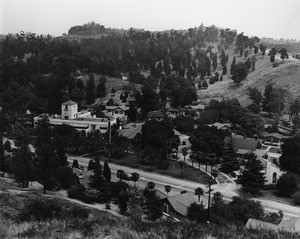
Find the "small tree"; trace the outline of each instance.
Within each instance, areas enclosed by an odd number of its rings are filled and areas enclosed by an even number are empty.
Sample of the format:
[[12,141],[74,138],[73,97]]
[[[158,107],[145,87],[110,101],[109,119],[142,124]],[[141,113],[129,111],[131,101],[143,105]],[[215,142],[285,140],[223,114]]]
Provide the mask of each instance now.
[[295,174],[291,173],[285,173],[287,174],[283,174],[278,180],[276,185],[276,189],[277,189],[279,194],[286,197],[290,197],[291,195],[295,193],[297,186],[297,179]]
[[256,155],[252,153],[249,153],[245,155],[246,160],[245,167],[240,176],[239,179],[244,191],[254,194],[257,194],[262,187],[264,186],[265,182],[265,178],[263,170],[264,170],[263,166],[259,160],[258,160]]
[[[88,170],[94,170],[95,166],[95,162],[91,159],[90,158],[88,165]],[[74,161],[73,162],[74,164]]]
[[75,159],[74,161],[73,159],[72,168],[78,168],[79,170],[79,165],[78,160]]
[[182,148],[182,152],[184,159],[184,163],[186,158],[186,157],[188,154],[188,150],[185,146],[185,148]]
[[107,162],[104,163],[103,171],[103,175],[106,182],[110,182],[111,180],[111,171],[109,166]]
[[200,187],[199,187],[195,189],[195,195],[199,196],[198,197],[198,202],[200,202],[200,198],[202,194],[203,196],[204,192],[203,189]]
[[149,190],[154,190],[155,188],[155,183],[153,182],[148,182],[147,187]]
[[99,161],[96,161],[95,163],[95,167],[93,171],[93,175],[90,176],[89,179],[90,180],[89,185],[91,188],[100,189],[101,189],[104,183],[104,180],[102,172],[102,167]]
[[136,183],[139,179],[139,174],[135,172],[131,173],[131,179],[134,183],[134,187],[136,187]]
[[172,187],[170,185],[166,185],[165,188],[165,192],[166,190],[167,194],[171,191]]
[[125,174],[126,173],[122,170],[117,170],[117,176],[119,179],[119,181],[121,181]]

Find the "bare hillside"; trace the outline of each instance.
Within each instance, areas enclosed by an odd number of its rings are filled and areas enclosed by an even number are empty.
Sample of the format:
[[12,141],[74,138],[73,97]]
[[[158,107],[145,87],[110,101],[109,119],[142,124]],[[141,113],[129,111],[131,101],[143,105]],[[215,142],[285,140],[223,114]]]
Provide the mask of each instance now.
[[[274,84],[274,86],[286,89],[295,97],[300,95],[300,60],[292,58],[286,60],[282,63],[282,59],[275,59],[279,64],[278,68],[273,68],[268,56],[257,55],[256,69],[254,72],[250,72],[246,80],[242,82],[239,86],[236,86],[230,78],[230,67],[232,60],[233,56],[231,56],[228,65],[228,74],[225,76],[223,76],[223,82],[217,82],[213,85],[209,85],[208,89],[204,90],[198,91],[200,98],[204,98],[208,99],[224,97],[232,98],[234,97],[238,98],[242,105],[248,105],[250,101],[246,93],[248,87],[258,88],[263,94],[266,83],[267,84],[270,82]],[[243,57],[237,57],[237,62],[244,61],[247,59]],[[220,74],[222,72],[217,70]]]

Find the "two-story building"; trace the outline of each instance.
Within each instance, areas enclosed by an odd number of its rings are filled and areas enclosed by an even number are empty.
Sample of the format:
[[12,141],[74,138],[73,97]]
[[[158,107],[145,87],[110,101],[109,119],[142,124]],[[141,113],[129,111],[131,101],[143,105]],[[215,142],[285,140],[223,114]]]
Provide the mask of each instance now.
[[42,114],[38,116],[34,117],[34,128],[38,123],[38,121],[47,116],[49,123],[53,126],[65,124],[69,125],[79,131],[83,131],[90,132],[94,130],[100,130],[101,133],[105,133],[108,129],[112,125],[116,124],[116,119],[110,118],[97,118],[92,115],[90,111],[82,111],[78,112],[78,106],[76,102],[70,100],[61,104],[61,115],[56,115]]

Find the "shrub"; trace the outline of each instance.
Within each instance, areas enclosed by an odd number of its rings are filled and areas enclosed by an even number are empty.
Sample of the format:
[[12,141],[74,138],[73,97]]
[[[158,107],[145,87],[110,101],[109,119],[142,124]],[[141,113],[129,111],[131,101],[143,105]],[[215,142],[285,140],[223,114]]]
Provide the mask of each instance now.
[[296,192],[292,197],[293,198],[296,205],[300,205],[300,192]]
[[57,179],[53,177],[49,177],[46,181],[46,185],[45,186],[46,190],[60,190],[61,187],[60,184]]
[[74,176],[72,168],[68,167],[60,167],[59,169],[58,167],[56,174],[56,178],[61,186],[61,187],[66,189],[72,187],[70,186],[75,186],[76,184],[75,176]]
[[286,197],[290,197],[293,193],[294,194],[297,187],[297,183],[296,182],[297,180],[296,175],[295,175],[291,173],[288,173],[284,174],[279,178],[277,182],[276,189],[277,189],[279,194]]
[[106,201],[107,200],[106,197],[100,190],[92,188],[88,188],[84,193],[83,201],[87,203],[102,203]]
[[110,203],[106,203],[105,205],[105,209],[110,210],[111,208],[111,207]]
[[76,199],[81,200],[83,199],[85,195],[84,193],[86,190],[84,186],[81,185],[76,187],[71,188],[67,191],[69,199],[70,198],[72,198]]
[[278,62],[274,62],[273,64],[273,68],[279,67],[279,63]]
[[51,200],[44,200],[40,198],[33,198],[24,205],[26,206],[23,207],[19,216],[19,220],[24,221],[35,220],[39,221],[48,219],[57,218],[60,216],[62,211],[63,211],[63,207],[53,199]]

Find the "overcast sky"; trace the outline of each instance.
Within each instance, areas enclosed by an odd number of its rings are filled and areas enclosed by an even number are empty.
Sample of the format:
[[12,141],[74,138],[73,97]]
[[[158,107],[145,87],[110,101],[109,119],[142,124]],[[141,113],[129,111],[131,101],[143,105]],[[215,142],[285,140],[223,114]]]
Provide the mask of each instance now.
[[28,32],[28,31],[40,34],[49,34],[57,36],[67,33],[70,27],[93,21],[101,24],[106,27],[127,29],[131,27],[149,30],[186,29],[197,26],[203,23],[206,27],[213,24],[219,27],[227,27],[232,29],[236,29],[239,33],[243,31],[247,35],[251,36],[281,38],[295,38],[300,41],[300,0],[183,0],[0,0],[0,34],[17,33],[21,31]]

